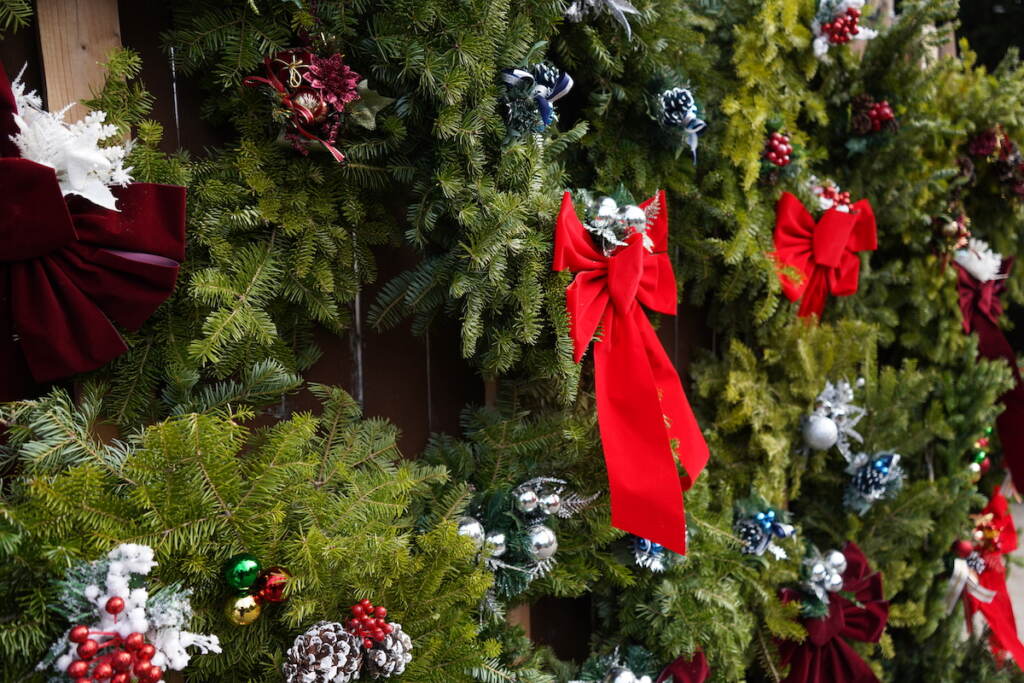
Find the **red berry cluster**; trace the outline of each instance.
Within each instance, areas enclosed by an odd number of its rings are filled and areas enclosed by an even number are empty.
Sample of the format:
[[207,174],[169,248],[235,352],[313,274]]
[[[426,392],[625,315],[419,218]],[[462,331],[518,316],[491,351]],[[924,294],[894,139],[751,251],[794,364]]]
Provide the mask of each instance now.
[[772,164],[779,167],[784,167],[791,163],[791,155],[793,150],[788,137],[784,134],[777,132],[772,132],[766,142],[763,157]]
[[[146,642],[143,633],[133,632],[122,638],[119,634],[111,632],[91,631],[87,626],[77,625],[70,630],[68,637],[69,641],[77,644],[76,652],[79,658],[68,665],[66,672],[76,683],[90,683],[94,681],[108,681],[112,683],[154,683],[163,679],[163,669],[150,663],[156,652],[155,646]],[[123,609],[123,599],[111,598],[120,601],[121,609],[112,612],[110,600],[107,605],[107,611],[116,614]],[[109,637],[101,644],[95,637]]]
[[885,123],[894,120],[894,113],[891,107],[887,101],[883,100],[875,103],[868,109],[867,114],[871,121],[871,127],[872,131],[877,132],[881,130]]
[[839,15],[821,26],[822,32],[827,35],[830,43],[835,44],[842,44],[850,42],[852,36],[858,35],[860,31],[859,26],[859,21],[861,14],[860,10],[851,7],[847,9],[845,13]]
[[829,185],[823,187],[820,193],[820,197],[833,201],[833,208],[837,208],[840,206],[850,206],[850,192],[840,192],[835,186]]
[[373,647],[374,642],[382,642],[388,634],[392,632],[392,626],[386,622],[387,610],[384,606],[375,606],[366,598],[351,607],[353,618],[348,621],[347,625],[350,632],[363,639],[363,646],[368,649]]

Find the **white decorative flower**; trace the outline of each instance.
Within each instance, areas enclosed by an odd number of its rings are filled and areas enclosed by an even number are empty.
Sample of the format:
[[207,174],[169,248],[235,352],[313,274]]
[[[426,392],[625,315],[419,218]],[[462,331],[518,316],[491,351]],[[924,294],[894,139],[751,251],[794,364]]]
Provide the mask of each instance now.
[[116,199],[110,190],[110,186],[124,186],[131,182],[130,169],[122,166],[128,149],[119,145],[100,146],[100,142],[117,135],[117,127],[105,123],[106,115],[104,111],[92,111],[81,121],[70,124],[63,120],[70,106],[54,114],[43,109],[40,97],[33,91],[27,91],[20,74],[11,85],[19,113],[14,118],[20,132],[11,137],[24,158],[54,169],[63,195],[79,195],[104,208],[116,210]]
[[982,283],[998,279],[1004,279],[1007,275],[1000,274],[1003,260],[1002,255],[993,251],[987,243],[979,239],[971,238],[966,248],[957,250],[954,255],[954,260],[977,280]]

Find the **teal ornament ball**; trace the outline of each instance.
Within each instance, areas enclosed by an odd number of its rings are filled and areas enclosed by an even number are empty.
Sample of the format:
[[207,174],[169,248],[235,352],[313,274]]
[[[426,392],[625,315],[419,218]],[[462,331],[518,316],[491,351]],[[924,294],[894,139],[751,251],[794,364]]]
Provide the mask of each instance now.
[[226,563],[224,569],[224,579],[230,588],[239,592],[249,590],[257,579],[261,571],[261,567],[257,558],[249,553],[241,553],[230,558]]

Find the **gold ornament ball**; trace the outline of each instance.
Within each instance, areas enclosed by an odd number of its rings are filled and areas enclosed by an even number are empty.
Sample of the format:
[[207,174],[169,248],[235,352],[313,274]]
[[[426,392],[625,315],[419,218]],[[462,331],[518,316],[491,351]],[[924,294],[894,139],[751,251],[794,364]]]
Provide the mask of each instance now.
[[238,626],[246,626],[251,624],[259,618],[262,608],[259,599],[254,595],[245,595],[243,596],[231,597],[227,602],[225,608],[225,613],[230,622]]

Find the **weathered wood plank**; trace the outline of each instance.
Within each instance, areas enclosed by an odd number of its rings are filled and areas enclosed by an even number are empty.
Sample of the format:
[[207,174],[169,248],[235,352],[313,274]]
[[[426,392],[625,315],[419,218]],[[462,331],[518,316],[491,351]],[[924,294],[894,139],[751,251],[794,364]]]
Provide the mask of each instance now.
[[[121,46],[120,29],[117,0],[37,0],[37,22],[44,69],[46,105],[52,112],[89,97],[103,85],[105,74],[101,64],[112,50]],[[69,112],[68,120],[76,120],[84,116],[88,110],[76,103]]]

